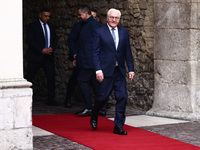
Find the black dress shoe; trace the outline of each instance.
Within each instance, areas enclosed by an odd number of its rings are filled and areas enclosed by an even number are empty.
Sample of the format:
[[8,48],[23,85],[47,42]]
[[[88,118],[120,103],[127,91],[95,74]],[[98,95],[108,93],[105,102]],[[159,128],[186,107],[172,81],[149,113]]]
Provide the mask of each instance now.
[[91,116],[90,123],[93,129],[96,129],[97,127],[97,125],[98,121],[94,119],[93,120]]
[[127,132],[122,129],[124,128],[120,128],[116,126],[115,125],[113,133],[116,134],[123,135],[127,135]]
[[91,109],[86,109],[82,110],[82,111],[77,113],[77,115],[91,115],[92,111]]
[[106,117],[106,112],[104,111],[100,111],[99,114],[101,116]]

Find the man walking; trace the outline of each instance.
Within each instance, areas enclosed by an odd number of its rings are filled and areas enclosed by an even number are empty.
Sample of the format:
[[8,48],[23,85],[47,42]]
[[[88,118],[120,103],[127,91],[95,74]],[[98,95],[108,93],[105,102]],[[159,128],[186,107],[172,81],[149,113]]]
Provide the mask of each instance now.
[[93,55],[93,60],[94,66],[96,73],[96,78],[98,82],[97,85],[97,98],[95,102],[94,108],[91,116],[90,123],[93,129],[97,129],[99,110],[105,105],[111,91],[114,89],[116,101],[117,101],[116,106],[116,110],[115,117],[114,121],[115,125],[113,133],[121,135],[127,135],[127,132],[123,130],[123,126],[125,122],[125,112],[127,101],[128,95],[127,97],[126,78],[125,79],[126,74],[125,61],[126,61],[129,71],[129,79],[132,80],[134,76],[134,67],[132,54],[131,52],[129,39],[128,30],[122,27],[118,26],[120,19],[122,13],[118,10],[114,9],[110,9],[107,14],[107,24],[102,27],[94,32],[92,43]]
[[90,9],[87,5],[82,5],[84,6],[80,6],[78,10],[78,16],[82,22],[82,25],[81,30],[79,35],[78,44],[78,49],[76,58],[76,62],[79,68],[78,82],[82,92],[84,100],[84,109],[80,112],[76,113],[79,115],[86,115],[91,114],[92,108],[92,102],[90,90],[90,81],[92,80],[94,81],[95,74],[94,72],[94,68],[92,60],[92,48],[91,43],[92,35],[95,29],[96,29],[102,26],[101,25],[97,20],[95,20],[91,14],[91,10]]

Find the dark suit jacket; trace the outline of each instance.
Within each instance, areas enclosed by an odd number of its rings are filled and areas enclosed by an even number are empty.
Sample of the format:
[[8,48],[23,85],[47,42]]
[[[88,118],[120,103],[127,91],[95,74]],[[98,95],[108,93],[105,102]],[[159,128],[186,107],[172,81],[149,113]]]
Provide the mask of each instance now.
[[69,59],[72,61],[74,60],[73,57],[73,55],[77,54],[78,45],[77,41],[78,42],[79,35],[81,30],[82,22],[77,22],[79,23],[75,23],[74,26],[73,26],[71,31],[68,37],[67,43],[70,51]]
[[95,29],[100,28],[101,26],[101,25],[98,21],[94,19],[92,15],[87,20],[83,22],[81,30],[79,37],[78,44],[78,50],[77,57],[76,57],[78,65],[80,68],[89,69],[93,69],[92,54],[92,48],[91,43],[92,35]]
[[[53,52],[52,55],[48,55],[48,56],[41,53],[45,46],[45,40],[43,30],[40,22],[39,20],[30,24],[29,25],[27,31],[27,37],[28,49],[27,53],[25,57],[27,60],[37,62],[41,62],[42,60],[47,58],[48,59],[54,60]],[[48,23],[50,30],[50,47],[54,48],[53,49],[54,52],[55,50],[57,45],[57,41],[55,27],[50,23]]]
[[124,77],[126,74],[125,61],[126,61],[129,71],[134,71],[134,68],[133,59],[130,47],[129,37],[128,30],[122,27],[118,26],[119,40],[119,42],[117,50],[116,50],[113,38],[107,25],[107,24],[102,27],[94,32],[92,40],[93,58],[93,60],[95,71],[100,70],[104,71],[103,72],[105,77],[110,77],[113,73],[115,68],[116,62],[117,61],[121,72]]

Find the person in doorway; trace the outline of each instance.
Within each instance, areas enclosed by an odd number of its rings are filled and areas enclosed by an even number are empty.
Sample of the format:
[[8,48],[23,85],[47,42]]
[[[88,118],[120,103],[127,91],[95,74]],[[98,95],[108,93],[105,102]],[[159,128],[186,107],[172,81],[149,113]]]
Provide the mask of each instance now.
[[[66,108],[70,108],[72,107],[71,102],[71,98],[75,89],[77,81],[77,79],[79,71],[78,62],[76,65],[76,59],[75,59],[77,54],[78,46],[78,41],[80,32],[82,27],[83,21],[80,20],[82,20],[81,17],[77,17],[79,18],[79,22],[74,25],[69,35],[68,40],[68,45],[70,52],[70,57],[73,62],[73,71],[71,76],[68,82],[67,89],[67,91],[65,101],[65,106]],[[100,115],[105,116],[106,114],[106,107],[100,111]],[[96,10],[92,9],[91,11],[91,15],[96,18]],[[83,112],[83,111],[76,113],[79,115],[86,115]],[[89,113],[85,113],[87,114],[91,114]]]
[[77,54],[78,44],[77,44],[79,36],[81,30],[82,22],[80,21],[76,23],[75,23],[68,37],[68,39],[67,41],[70,52],[70,54],[69,58],[73,63],[73,70],[72,74],[69,79],[68,82],[67,86],[67,90],[65,98],[65,106],[66,108],[70,108],[72,107],[71,102],[71,98],[74,92],[75,88],[77,84],[77,80],[79,71],[79,67],[77,66],[76,65],[76,61],[75,59]]
[[92,59],[92,49],[91,45],[92,35],[95,29],[100,28],[101,26],[101,24],[96,20],[94,18],[91,14],[91,11],[88,5],[83,5],[78,8],[78,16],[83,23],[82,22],[82,27],[79,36],[78,45],[78,49],[76,59],[76,64],[78,65],[79,69],[78,82],[83,95],[84,103],[84,109],[76,114],[79,115],[90,115],[92,110],[92,99],[90,91],[90,83],[91,81],[94,82],[95,75],[94,70]]
[[[70,52],[69,59],[70,60],[73,62],[73,70],[72,74],[69,79],[68,82],[67,86],[67,90],[65,98],[65,106],[66,108],[70,108],[72,107],[71,102],[71,98],[74,92],[75,88],[77,84],[77,79],[79,70],[77,65],[76,67],[76,60],[75,60],[77,53],[78,44],[77,44],[79,36],[79,34],[81,30],[82,22],[79,16],[79,22],[75,23],[71,30],[67,41]],[[92,9],[91,8],[91,13],[96,20],[96,10]]]
[[125,77],[126,75],[125,60],[129,70],[129,79],[132,80],[134,76],[134,68],[133,59],[130,46],[128,30],[118,25],[120,20],[121,14],[119,10],[111,8],[107,13],[107,24],[102,27],[98,29],[94,32],[92,40],[93,58],[93,62],[96,73],[97,87],[97,96],[90,120],[90,123],[93,129],[97,129],[99,112],[104,105],[105,105],[112,90],[113,89],[115,93],[116,103],[115,119],[114,120],[115,125],[113,133],[121,135],[127,135],[127,132],[123,130],[123,126],[125,122],[125,113],[127,101],[127,96],[126,79]]
[[41,67],[42,69],[43,67],[47,80],[47,85],[48,99],[47,104],[50,105],[58,105],[58,103],[54,100],[55,94],[55,73],[54,56],[54,52],[56,49],[57,43],[56,32],[55,28],[53,24],[49,23],[50,16],[51,14],[49,9],[47,8],[42,8],[39,14],[39,19],[35,22],[29,24],[27,31],[27,38],[28,48],[27,53],[25,57],[28,61],[27,71],[25,77],[28,81],[32,82],[33,79]]
[[[75,60],[77,53],[78,44],[77,44],[79,36],[81,30],[82,22],[80,16],[79,18],[79,22],[75,23],[71,30],[67,40],[68,46],[70,51],[69,60],[73,61],[73,70],[72,74],[69,79],[68,81],[67,90],[65,98],[65,106],[66,108],[70,108],[72,107],[71,102],[71,98],[73,94],[77,83],[77,79],[79,70],[77,65],[76,64],[76,60]],[[97,15],[96,11],[97,10],[91,9],[91,14],[94,18],[95,20]]]
[[97,11],[95,9],[91,9],[91,15],[95,18],[93,19],[97,19]]

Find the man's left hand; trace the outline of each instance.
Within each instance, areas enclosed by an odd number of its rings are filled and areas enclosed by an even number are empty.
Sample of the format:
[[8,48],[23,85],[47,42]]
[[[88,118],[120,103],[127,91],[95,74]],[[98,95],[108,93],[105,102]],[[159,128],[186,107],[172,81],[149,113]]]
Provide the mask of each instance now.
[[135,74],[133,73],[135,72],[129,72],[129,80],[132,81]]

